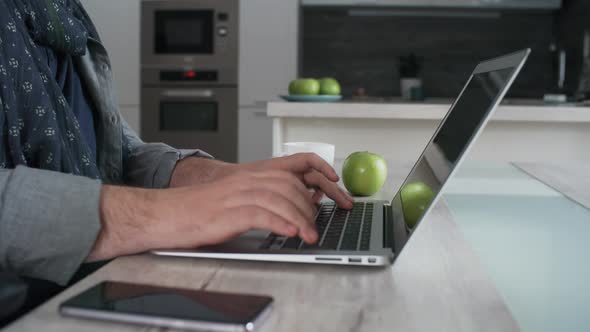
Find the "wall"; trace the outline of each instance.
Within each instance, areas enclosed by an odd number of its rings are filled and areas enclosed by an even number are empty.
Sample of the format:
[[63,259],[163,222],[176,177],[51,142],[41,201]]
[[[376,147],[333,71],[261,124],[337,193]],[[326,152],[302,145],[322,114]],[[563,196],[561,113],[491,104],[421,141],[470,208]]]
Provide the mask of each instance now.
[[423,78],[426,96],[435,97],[455,97],[478,61],[531,46],[534,51],[528,63],[511,91],[511,97],[535,98],[540,97],[553,86],[555,81],[552,68],[553,56],[549,50],[554,34],[554,14],[546,11],[525,12],[521,11],[499,12],[462,12],[466,17],[382,16],[350,16],[348,9],[320,8],[307,8],[303,11],[302,56],[301,75],[314,77],[334,76],[342,82],[345,95],[351,95],[358,87],[364,87],[369,95],[380,96],[400,96],[398,65],[398,57],[412,53],[423,57]]
[[119,103],[120,112],[132,128],[139,132],[140,114],[140,99],[139,95],[140,87],[140,27],[140,0],[81,0],[92,19],[109,54]]

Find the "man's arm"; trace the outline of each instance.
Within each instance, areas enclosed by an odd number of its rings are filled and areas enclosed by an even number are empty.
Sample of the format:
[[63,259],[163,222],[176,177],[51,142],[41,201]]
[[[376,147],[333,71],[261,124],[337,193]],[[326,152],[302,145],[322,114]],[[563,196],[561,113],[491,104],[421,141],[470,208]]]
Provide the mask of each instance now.
[[89,254],[101,228],[99,208],[101,189],[101,183],[87,178],[20,166],[15,169],[0,169],[0,269],[8,270],[24,276],[52,281],[65,286]]
[[137,187],[150,188],[162,188],[200,185],[219,180],[239,172],[272,170],[287,171],[297,176],[308,187],[316,189],[314,196],[314,201],[319,201],[325,193],[343,208],[352,208],[353,199],[336,184],[339,178],[333,168],[319,157],[313,154],[303,154],[240,165],[213,160],[211,156],[201,150],[180,150],[161,143],[144,143],[122,118],[123,128],[123,133],[130,147],[131,155],[124,161],[125,173],[124,182]]
[[[151,188],[165,188],[169,186],[173,172],[178,162],[188,157],[197,157],[203,159],[213,159],[210,155],[200,150],[190,150],[176,149],[162,143],[144,143],[122,118],[123,128],[123,134],[128,145],[130,153],[124,161],[125,174],[124,179],[126,184],[138,187]],[[217,167],[210,167],[212,168],[202,169],[205,175],[209,171],[214,171]]]
[[278,171],[264,171],[260,172],[244,171],[236,174],[229,175],[217,181],[200,185],[169,189],[151,189],[111,186],[107,185],[103,187],[100,206],[102,228],[87,261],[98,261],[138,253],[157,248],[190,248],[221,243],[252,229],[263,229],[288,237],[298,235],[308,243],[316,242],[318,237],[314,224],[314,216],[317,211],[306,188],[298,178],[291,173]]

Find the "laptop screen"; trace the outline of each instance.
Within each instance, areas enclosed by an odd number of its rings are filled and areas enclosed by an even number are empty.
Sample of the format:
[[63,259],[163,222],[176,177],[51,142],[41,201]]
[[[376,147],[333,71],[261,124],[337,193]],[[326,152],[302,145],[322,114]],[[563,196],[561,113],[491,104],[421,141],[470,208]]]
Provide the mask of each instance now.
[[493,107],[515,72],[515,66],[494,71],[473,74],[463,92],[440,126],[392,202],[394,252],[399,253],[407,241],[410,235],[432,203],[471,142],[491,111]]

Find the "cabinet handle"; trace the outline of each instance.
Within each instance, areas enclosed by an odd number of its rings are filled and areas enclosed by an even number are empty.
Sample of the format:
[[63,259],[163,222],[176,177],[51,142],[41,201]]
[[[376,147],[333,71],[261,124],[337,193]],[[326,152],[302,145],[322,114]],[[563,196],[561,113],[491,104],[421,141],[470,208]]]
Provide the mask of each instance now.
[[167,97],[189,97],[206,98],[210,98],[214,96],[214,92],[209,89],[174,89],[172,90],[165,90],[162,92],[162,96]]
[[267,106],[268,102],[269,101],[255,101],[254,103],[250,104],[240,105],[240,108],[262,108]]

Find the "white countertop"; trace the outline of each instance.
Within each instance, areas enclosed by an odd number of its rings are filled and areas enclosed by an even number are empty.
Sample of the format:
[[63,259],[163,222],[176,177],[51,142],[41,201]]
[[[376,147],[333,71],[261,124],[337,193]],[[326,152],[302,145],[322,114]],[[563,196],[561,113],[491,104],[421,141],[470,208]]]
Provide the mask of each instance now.
[[[439,120],[443,118],[451,105],[447,103],[410,102],[378,103],[347,102],[325,103],[303,103],[281,102],[269,102],[267,110],[267,116],[278,118],[333,118],[356,119],[384,119],[417,120]],[[524,122],[559,122],[590,123],[590,107],[584,107],[561,105],[540,105],[529,104],[519,105],[509,104],[500,106],[492,121]]]

